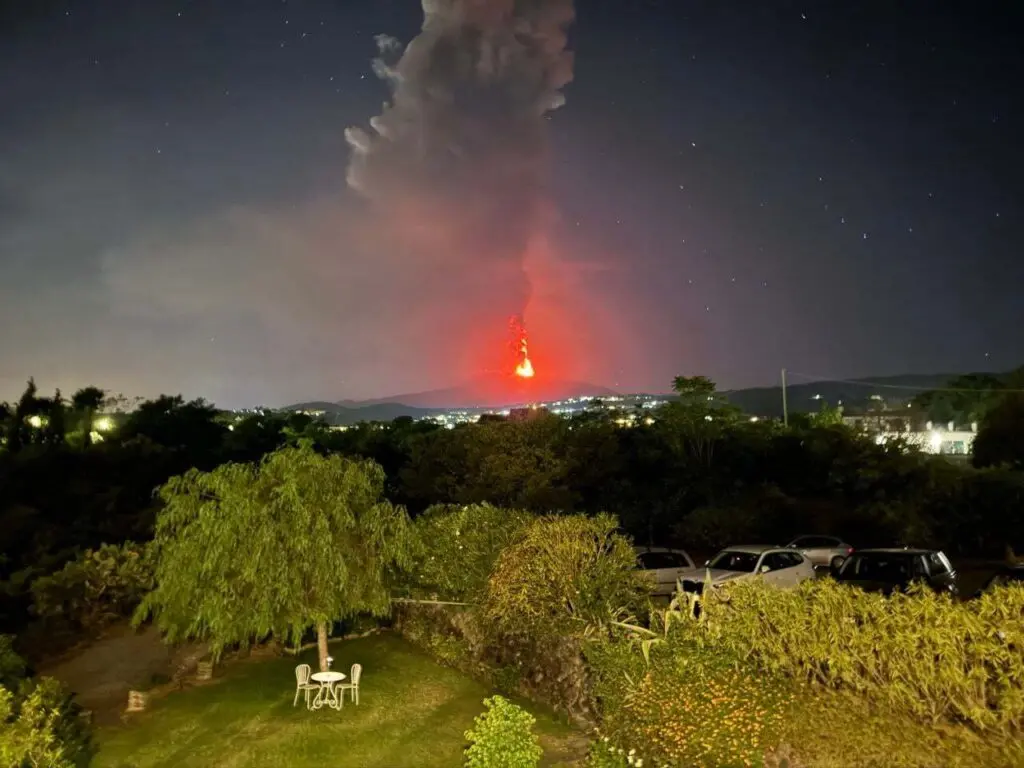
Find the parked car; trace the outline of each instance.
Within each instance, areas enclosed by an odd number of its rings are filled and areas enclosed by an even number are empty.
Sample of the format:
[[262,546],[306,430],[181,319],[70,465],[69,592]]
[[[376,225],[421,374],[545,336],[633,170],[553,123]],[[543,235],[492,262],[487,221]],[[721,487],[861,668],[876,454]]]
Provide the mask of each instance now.
[[815,578],[814,568],[810,561],[800,553],[788,548],[759,545],[730,547],[721,551],[702,567],[684,575],[681,584],[684,592],[701,593],[707,580],[713,586],[741,579],[760,577],[770,583],[781,587],[794,586],[805,580]]
[[811,561],[814,567],[823,568],[831,567],[833,564],[838,565],[854,551],[853,547],[837,537],[820,535],[806,535],[798,537],[785,546],[798,551]]
[[891,594],[898,591],[906,591],[910,584],[920,581],[939,593],[958,594],[957,573],[944,553],[938,550],[901,548],[855,550],[838,568],[833,568],[833,575],[838,581],[855,585],[867,590]]
[[672,596],[676,591],[679,578],[684,574],[695,569],[695,564],[691,557],[683,550],[652,547],[637,547],[637,558],[639,567],[646,572],[650,573],[655,583],[653,594],[657,596]]
[[977,597],[994,587],[1013,583],[1024,584],[1024,563],[1018,563],[1012,565],[1008,564],[1002,566],[987,580],[983,586],[974,596]]

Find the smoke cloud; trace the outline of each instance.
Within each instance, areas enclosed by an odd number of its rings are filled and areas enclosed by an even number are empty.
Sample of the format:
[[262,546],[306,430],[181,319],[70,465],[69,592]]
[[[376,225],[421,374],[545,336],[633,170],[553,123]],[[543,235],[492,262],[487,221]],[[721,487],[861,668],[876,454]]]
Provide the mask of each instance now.
[[[294,152],[298,164],[328,160],[337,170],[337,182],[306,194],[280,191],[296,181],[265,149],[307,129],[309,96],[294,95],[294,108],[265,121],[247,121],[238,136],[196,135],[190,142],[155,157],[148,137],[138,155],[152,162],[125,161],[124,122],[147,138],[165,116],[102,111],[75,128],[73,140],[28,137],[13,158],[18,183],[0,181],[0,220],[9,216],[8,186],[39,206],[37,217],[0,233],[0,251],[42,255],[81,248],[83,239],[93,242],[88,279],[75,280],[46,306],[28,291],[17,305],[0,306],[11,332],[4,340],[5,356],[21,363],[0,374],[0,383],[15,397],[27,372],[67,390],[90,383],[144,396],[166,391],[206,396],[222,404],[283,403],[312,398],[370,397],[449,386],[485,371],[511,371],[505,337],[509,315],[524,314],[532,332],[530,354],[541,376],[572,375],[573,356],[584,361],[582,330],[595,327],[584,316],[595,293],[577,263],[559,260],[560,244],[549,192],[548,116],[564,102],[561,90],[573,77],[565,31],[573,17],[571,0],[425,0],[422,32],[406,46],[386,35],[378,36],[374,70],[389,85],[390,99],[366,129],[348,129],[347,185],[340,184],[347,167],[334,148]],[[211,124],[241,119],[233,96],[230,112],[197,110]],[[70,239],[52,225],[57,220],[76,223],[78,233]],[[265,110],[264,96],[252,95],[251,111]],[[193,179],[222,181],[223,189],[192,183]],[[73,314],[58,324],[52,305]],[[217,169],[208,168],[210,156],[222,158]],[[152,188],[167,198],[137,194]],[[244,177],[244,192],[229,180]]]
[[572,80],[572,54],[566,50],[566,29],[575,16],[571,0],[423,0],[424,21],[421,33],[402,51],[397,39],[378,35],[379,56],[373,69],[392,89],[392,99],[370,123],[370,129],[349,128],[345,135],[353,151],[347,183],[403,233],[419,260],[427,258],[434,269],[487,271],[515,284],[505,286],[509,313],[522,311],[530,295],[523,263],[531,240],[542,235],[549,217],[547,115],[565,102],[561,89]]

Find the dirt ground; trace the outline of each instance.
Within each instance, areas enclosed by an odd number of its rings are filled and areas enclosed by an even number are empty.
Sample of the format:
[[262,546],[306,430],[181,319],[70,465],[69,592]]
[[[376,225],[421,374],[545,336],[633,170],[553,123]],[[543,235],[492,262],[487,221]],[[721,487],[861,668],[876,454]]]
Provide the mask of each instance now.
[[203,650],[200,646],[190,645],[173,648],[165,645],[152,625],[136,631],[125,623],[112,626],[101,638],[58,659],[39,665],[38,673],[61,680],[75,695],[77,702],[86,709],[92,711],[96,722],[109,722],[117,719],[127,704],[127,694],[130,689],[149,688],[154,676],[172,677],[176,669],[188,659],[198,657]]

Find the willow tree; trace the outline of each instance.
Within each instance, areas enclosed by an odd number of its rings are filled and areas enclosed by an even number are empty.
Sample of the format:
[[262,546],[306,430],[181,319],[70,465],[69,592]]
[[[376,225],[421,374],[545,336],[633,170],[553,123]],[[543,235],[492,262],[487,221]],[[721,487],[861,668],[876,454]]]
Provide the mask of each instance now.
[[279,449],[257,464],[225,464],[208,473],[194,470],[168,481],[158,492],[164,506],[158,515],[153,546],[156,560],[155,587],[135,613],[136,624],[150,617],[171,643],[186,638],[208,640],[215,657],[231,644],[244,646],[272,635],[295,643],[309,628],[316,628],[321,670],[326,668],[328,627],[335,621],[367,613],[383,616],[390,610],[389,577],[408,564],[409,529],[406,511],[383,500],[384,472],[377,463],[319,455],[307,445]]

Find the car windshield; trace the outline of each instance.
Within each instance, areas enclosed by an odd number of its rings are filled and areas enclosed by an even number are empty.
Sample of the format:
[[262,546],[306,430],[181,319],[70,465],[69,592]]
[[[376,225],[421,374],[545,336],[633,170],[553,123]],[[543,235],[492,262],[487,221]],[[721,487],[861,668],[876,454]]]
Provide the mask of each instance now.
[[904,554],[874,553],[861,553],[853,555],[845,561],[839,575],[844,578],[867,581],[902,582],[909,580],[911,572],[911,558]]
[[712,569],[749,573],[754,572],[760,555],[745,552],[731,551],[725,551],[718,554],[710,563],[708,567]]

